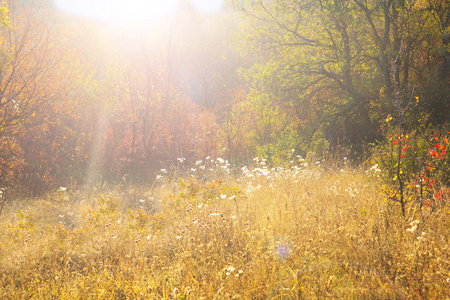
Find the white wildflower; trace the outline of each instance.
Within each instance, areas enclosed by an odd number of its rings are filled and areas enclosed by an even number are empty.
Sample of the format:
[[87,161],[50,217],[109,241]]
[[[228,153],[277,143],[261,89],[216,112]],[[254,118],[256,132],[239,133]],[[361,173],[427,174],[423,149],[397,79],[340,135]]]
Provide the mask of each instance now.
[[421,222],[417,220],[412,221],[409,225],[411,226],[411,227],[405,230],[408,232],[414,233],[417,228],[419,223]]
[[230,272],[234,272],[236,269],[232,266],[227,266],[229,267],[225,268],[225,271]]

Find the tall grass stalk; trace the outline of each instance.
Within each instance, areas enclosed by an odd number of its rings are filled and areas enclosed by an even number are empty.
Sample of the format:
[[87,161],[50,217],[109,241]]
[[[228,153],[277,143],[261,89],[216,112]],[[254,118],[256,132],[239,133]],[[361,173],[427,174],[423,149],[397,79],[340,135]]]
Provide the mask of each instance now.
[[336,173],[317,168],[299,167],[271,169],[260,167],[246,170],[242,176],[227,176],[222,183],[206,180],[203,184],[193,180],[183,186],[177,181],[160,182],[159,187],[134,186],[133,196],[118,189],[94,196],[84,192],[64,191],[26,202],[8,202],[0,219],[0,298],[5,299],[321,299],[325,298],[360,299],[445,299],[450,297],[450,222],[448,206],[429,214],[427,223],[420,222],[420,211],[410,203],[405,204],[405,218],[398,203],[383,200],[377,179],[362,170],[349,169]]

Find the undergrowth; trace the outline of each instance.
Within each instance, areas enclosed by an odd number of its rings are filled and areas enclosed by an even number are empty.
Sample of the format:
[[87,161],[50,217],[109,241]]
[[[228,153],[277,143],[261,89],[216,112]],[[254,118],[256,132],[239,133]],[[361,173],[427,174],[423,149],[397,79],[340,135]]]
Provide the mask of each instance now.
[[450,298],[450,253],[449,244],[450,222],[448,204],[449,194],[443,195],[441,209],[420,208],[416,202],[408,203],[406,217],[402,216],[399,205],[385,199],[377,178],[370,176],[363,170],[348,169],[337,172],[303,165],[289,168],[270,169],[258,160],[253,168],[244,168],[239,176],[223,172],[222,178],[192,177],[186,179],[157,177],[161,181],[155,185],[123,188],[119,187],[101,192],[62,189],[39,199],[9,202],[0,217],[0,298],[5,299],[313,299],[332,298],[355,299],[442,299]]

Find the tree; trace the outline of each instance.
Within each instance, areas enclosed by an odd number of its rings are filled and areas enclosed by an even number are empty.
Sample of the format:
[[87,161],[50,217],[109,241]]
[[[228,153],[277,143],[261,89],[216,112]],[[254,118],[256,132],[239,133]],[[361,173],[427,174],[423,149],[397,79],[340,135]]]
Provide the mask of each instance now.
[[105,104],[111,117],[104,131],[106,139],[102,144],[103,174],[121,177],[126,174],[135,179],[142,179],[161,169],[176,163],[178,158],[194,160],[216,152],[207,141],[211,140],[206,138],[207,132],[214,129],[214,120],[210,113],[188,99],[181,97],[174,88],[168,72],[159,61],[153,59],[148,49],[144,49],[141,53],[135,53],[131,56],[126,55],[112,67],[103,85],[104,93],[104,98],[109,100]]
[[[50,10],[40,1],[25,4],[11,0],[6,2],[6,8],[2,8],[2,27],[0,36],[0,155],[9,161],[0,163],[0,176],[2,181],[8,180],[3,175],[7,174],[11,175],[11,168],[21,159],[16,155],[11,155],[11,149],[20,149],[16,138],[26,130],[24,126],[27,121],[38,114],[46,114],[46,110],[55,102],[61,101],[73,88],[72,76],[76,64],[71,55],[71,51],[64,47],[64,32],[61,27],[57,26]],[[8,12],[9,18],[7,23],[4,13]]]
[[220,130],[219,131],[219,139],[221,147],[224,151],[225,156],[230,163],[234,163],[240,159],[247,158],[251,155],[255,155],[255,150],[251,145],[251,136],[255,126],[256,121],[255,114],[251,107],[246,102],[246,95],[242,87],[237,87],[229,96],[216,104],[215,111]]
[[238,85],[238,79],[236,71],[241,62],[238,53],[226,43],[232,32],[236,30],[237,23],[233,15],[229,13],[214,14],[210,16],[202,15],[189,5],[186,6],[178,12],[176,21],[172,24],[168,34],[173,39],[172,48],[173,54],[169,63],[174,74],[174,78],[178,89],[195,102],[207,108],[211,108],[223,98],[228,92]]
[[[382,119],[394,108],[387,105],[383,98],[393,98],[395,85],[405,91],[410,90],[424,78],[421,66],[423,54],[432,47],[439,47],[444,41],[435,38],[439,22],[430,22],[432,6],[423,4],[430,1],[419,1],[384,0],[376,1],[354,0],[335,1],[331,0],[317,0],[295,1],[290,0],[274,1],[265,0],[245,1],[235,0],[234,3],[236,10],[240,11],[245,19],[246,25],[240,35],[242,52],[257,56],[250,58],[253,64],[245,71],[244,75],[255,94],[265,94],[276,105],[283,103],[291,103],[296,106],[295,111],[300,118],[299,131],[308,123],[318,123],[324,125],[329,139],[334,139],[345,131],[352,143],[373,140],[380,137],[379,127]],[[396,61],[397,70],[393,70],[391,61]],[[431,63],[436,65],[436,61],[433,57]]]

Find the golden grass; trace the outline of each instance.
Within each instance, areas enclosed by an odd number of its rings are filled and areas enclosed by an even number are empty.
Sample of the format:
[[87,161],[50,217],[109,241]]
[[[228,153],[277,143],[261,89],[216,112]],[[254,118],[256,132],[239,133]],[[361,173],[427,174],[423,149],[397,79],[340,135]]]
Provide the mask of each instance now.
[[[446,207],[434,212],[421,212],[411,205],[406,218],[402,217],[398,206],[383,200],[377,181],[366,176],[365,172],[353,170],[337,173],[313,170],[269,171],[265,169],[239,178],[226,177],[225,183],[212,187],[211,180],[197,185],[196,193],[182,195],[183,189],[174,182],[158,188],[141,187],[123,191],[119,187],[101,195],[78,191],[59,191],[42,199],[10,204],[0,217],[0,255],[1,261],[0,298],[5,299],[318,299],[327,298],[358,299],[443,299],[450,297],[450,255],[449,242],[450,224],[449,211]],[[201,192],[210,188],[217,192],[213,195]]]

